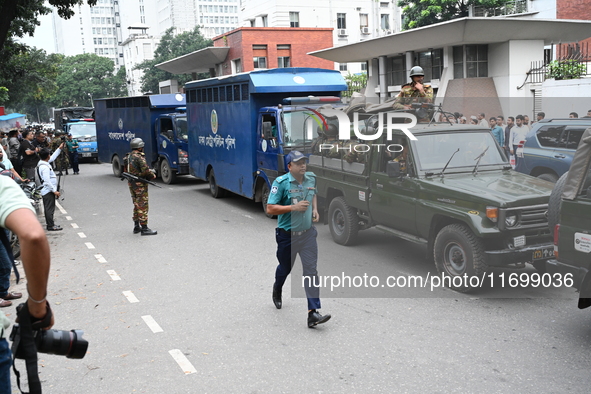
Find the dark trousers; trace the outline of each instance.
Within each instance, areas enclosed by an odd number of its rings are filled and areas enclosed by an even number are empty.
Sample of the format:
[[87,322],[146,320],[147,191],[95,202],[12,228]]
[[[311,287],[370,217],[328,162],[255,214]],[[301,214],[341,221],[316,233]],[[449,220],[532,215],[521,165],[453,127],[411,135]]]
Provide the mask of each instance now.
[[20,175],[21,175],[22,171],[22,161],[17,158],[11,158],[10,160],[16,172]]
[[49,228],[53,227],[55,224],[53,219],[55,210],[56,202],[56,197],[54,193],[50,192],[43,196],[43,201],[45,214],[46,226]]
[[69,152],[70,163],[75,174],[79,172],[79,167],[78,152],[76,151],[72,152]]
[[[8,290],[10,286],[10,276],[12,268],[12,262],[5,247],[3,243],[0,242],[0,297],[4,297],[8,294]],[[0,231],[4,231],[8,237],[8,231],[0,227]]]
[[276,269],[275,288],[281,290],[287,278],[290,273],[297,256],[299,253],[303,268],[304,285],[308,302],[308,310],[320,309],[321,305],[319,297],[317,270],[318,249],[317,244],[317,231],[313,225],[312,228],[303,234],[298,236],[294,236],[277,228],[276,231],[276,241],[278,246],[277,253],[277,257],[279,264]]

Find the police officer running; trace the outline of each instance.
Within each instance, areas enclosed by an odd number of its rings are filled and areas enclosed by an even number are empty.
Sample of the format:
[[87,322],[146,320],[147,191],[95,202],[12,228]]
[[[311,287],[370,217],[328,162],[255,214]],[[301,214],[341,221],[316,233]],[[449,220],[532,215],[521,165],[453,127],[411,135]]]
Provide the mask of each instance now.
[[303,267],[304,284],[308,302],[308,327],[312,328],[329,320],[331,315],[322,315],[316,310],[321,308],[318,285],[317,266],[318,249],[317,244],[317,230],[312,224],[320,219],[317,209],[316,182],[315,175],[306,171],[307,158],[300,151],[292,151],[287,156],[287,162],[289,173],[278,177],[273,183],[268,200],[267,213],[271,215],[278,215],[278,227],[276,228],[277,256],[279,263],[276,270],[272,299],[277,309],[282,309],[282,288],[292,268],[297,254],[299,254]]
[[398,110],[405,109],[411,109],[412,102],[431,103],[433,100],[433,90],[431,86],[423,83],[424,77],[424,70],[419,66],[415,66],[411,68],[410,73],[411,83],[403,85],[401,91],[397,96],[393,105],[393,108]]
[[[147,226],[149,205],[148,202],[148,184],[141,182],[133,182],[128,180],[129,187],[134,207],[133,214],[134,227],[133,231],[134,235],[141,232],[141,236],[148,235],[156,235],[157,231],[152,230]],[[141,138],[134,138],[130,143],[131,152],[126,155],[124,159],[124,171],[141,178],[149,180],[156,178],[155,172],[148,167],[143,150],[145,144]]]

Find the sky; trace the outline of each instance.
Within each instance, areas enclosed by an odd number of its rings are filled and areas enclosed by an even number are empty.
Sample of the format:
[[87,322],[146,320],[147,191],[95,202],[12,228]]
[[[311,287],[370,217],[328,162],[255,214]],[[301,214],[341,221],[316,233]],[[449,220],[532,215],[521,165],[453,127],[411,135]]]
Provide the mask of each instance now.
[[39,19],[41,25],[36,28],[35,32],[33,37],[26,36],[18,40],[32,47],[36,47],[39,49],[44,49],[48,53],[55,53],[55,47],[53,37],[52,17],[51,12],[50,14],[41,16]]

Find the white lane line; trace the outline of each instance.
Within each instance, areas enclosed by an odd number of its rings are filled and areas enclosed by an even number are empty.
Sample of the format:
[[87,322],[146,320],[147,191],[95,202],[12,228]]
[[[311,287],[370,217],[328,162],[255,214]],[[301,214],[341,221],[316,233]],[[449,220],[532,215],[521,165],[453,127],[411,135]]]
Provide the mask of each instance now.
[[163,330],[154,319],[151,315],[142,316],[142,318],[152,331],[154,333],[163,332]]
[[56,201],[56,205],[62,214],[67,214],[66,210],[57,202],[57,199]]
[[72,219],[72,217],[68,216],[64,217],[67,219],[65,220],[71,221]]
[[86,242],[85,245],[86,245],[88,249],[95,249],[94,245],[92,243],[88,242]]
[[99,263],[107,263],[107,260],[101,255],[103,254],[97,254],[93,256],[98,260]]
[[121,280],[121,279],[114,270],[107,270],[106,272],[108,273],[113,281],[117,280]]
[[139,301],[133,293],[132,291],[122,291],[123,295],[127,298],[130,303],[135,303],[139,302]]
[[179,365],[185,374],[189,374],[196,373],[197,371],[194,367],[180,350],[176,349],[174,349],[169,351],[169,353],[173,358]]
[[75,223],[71,223],[71,226],[76,229],[80,227]]
[[76,233],[78,234],[80,238],[87,238],[87,236],[82,232],[78,232],[80,233]]

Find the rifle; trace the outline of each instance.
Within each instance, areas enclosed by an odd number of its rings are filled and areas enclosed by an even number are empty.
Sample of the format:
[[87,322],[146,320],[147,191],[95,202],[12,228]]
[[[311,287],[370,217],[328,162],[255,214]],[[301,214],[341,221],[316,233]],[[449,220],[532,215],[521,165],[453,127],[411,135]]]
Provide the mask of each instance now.
[[122,181],[126,179],[131,182],[140,182],[148,184],[155,186],[159,188],[163,188],[162,187],[152,181],[141,178],[126,172],[122,172],[120,178]]

